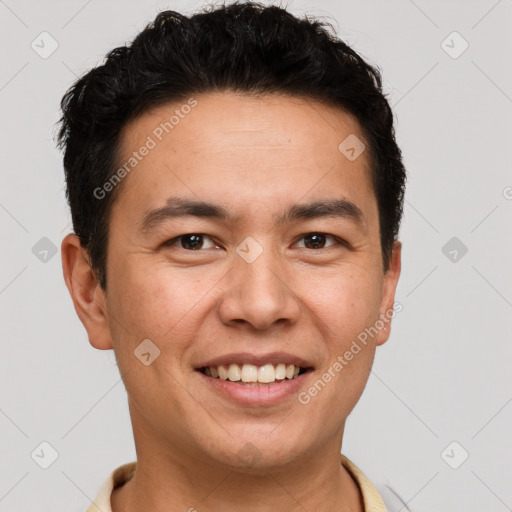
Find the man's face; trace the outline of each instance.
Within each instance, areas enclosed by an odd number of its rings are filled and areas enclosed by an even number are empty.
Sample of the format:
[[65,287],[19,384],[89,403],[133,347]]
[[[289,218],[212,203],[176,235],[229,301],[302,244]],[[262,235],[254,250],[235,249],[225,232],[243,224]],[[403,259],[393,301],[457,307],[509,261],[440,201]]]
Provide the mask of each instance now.
[[[113,345],[127,391],[134,429],[140,440],[158,439],[160,450],[183,454],[203,463],[219,462],[244,468],[250,458],[256,466],[278,466],[341,441],[345,420],[365,388],[376,347],[389,337],[389,322],[364,344],[358,341],[360,349],[349,361],[344,356],[358,336],[392,309],[400,264],[400,246],[395,247],[390,273],[383,274],[376,198],[371,183],[367,151],[354,160],[351,150],[345,153],[337,147],[349,135],[364,139],[358,123],[343,111],[309,100],[269,95],[258,98],[227,93],[194,96],[197,103],[168,133],[157,130],[182,104],[159,106],[126,126],[123,133],[120,160],[122,164],[151,139],[156,143],[130,172],[113,207],[110,223],[107,269],[107,292],[102,299],[108,312],[108,328],[101,335]],[[295,379],[255,387],[224,381],[200,372],[207,362],[275,364],[291,362],[296,357],[310,370]],[[362,215],[359,220],[353,215],[305,216],[275,221],[293,206],[341,199],[357,206]],[[167,206],[171,198],[212,204],[227,211],[233,219],[212,216],[152,214],[146,223],[142,222],[150,212]],[[333,364],[343,358],[342,370]],[[309,391],[320,378],[316,393]],[[330,370],[331,378],[321,376]]]

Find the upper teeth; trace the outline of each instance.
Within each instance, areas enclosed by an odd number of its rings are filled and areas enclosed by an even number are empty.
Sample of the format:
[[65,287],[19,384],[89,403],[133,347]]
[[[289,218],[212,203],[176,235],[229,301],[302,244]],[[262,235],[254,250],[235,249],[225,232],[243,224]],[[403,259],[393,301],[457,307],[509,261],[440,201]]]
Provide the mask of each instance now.
[[276,381],[274,380],[292,379],[298,376],[300,369],[301,368],[292,364],[288,365],[282,363],[275,365],[271,364],[267,364],[259,367],[251,364],[245,364],[241,365],[235,364],[231,364],[227,366],[222,365],[205,367],[204,371],[207,375],[225,380],[235,381],[269,383]]

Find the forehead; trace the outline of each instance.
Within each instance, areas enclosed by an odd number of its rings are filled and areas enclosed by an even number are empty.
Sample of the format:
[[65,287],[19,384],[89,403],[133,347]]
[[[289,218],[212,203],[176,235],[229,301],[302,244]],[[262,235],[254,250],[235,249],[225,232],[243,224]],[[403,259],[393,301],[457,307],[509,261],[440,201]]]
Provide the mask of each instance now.
[[[119,156],[120,166],[133,159],[135,164],[126,174],[119,202],[127,208],[134,205],[141,210],[139,214],[147,213],[148,209],[164,206],[170,196],[185,195],[190,199],[229,204],[232,210],[257,210],[259,215],[271,208],[280,212],[285,204],[324,198],[347,198],[366,210],[374,199],[367,150],[355,159],[346,157],[344,141],[357,142],[364,148],[364,136],[357,120],[339,108],[309,99],[271,94],[257,97],[228,92],[201,95],[153,108],[126,126],[122,133]],[[276,218],[274,210],[270,217]]]

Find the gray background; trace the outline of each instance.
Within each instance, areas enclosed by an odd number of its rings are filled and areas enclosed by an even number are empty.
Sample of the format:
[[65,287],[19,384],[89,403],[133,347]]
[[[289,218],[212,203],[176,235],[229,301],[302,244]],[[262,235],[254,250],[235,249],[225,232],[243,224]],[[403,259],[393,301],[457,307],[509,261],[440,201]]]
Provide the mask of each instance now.
[[[394,320],[391,339],[377,351],[376,362],[364,394],[348,421],[343,450],[379,488],[390,508],[399,510],[396,492],[412,511],[512,511],[512,448],[511,323],[512,303],[512,230],[511,118],[512,110],[512,0],[450,1],[294,1],[288,3],[291,12],[329,16],[340,36],[384,72],[385,86],[397,117],[397,135],[409,174],[403,228],[403,269],[396,297],[405,308]],[[118,465],[135,459],[125,391],[111,352],[92,349],[76,315],[62,277],[59,242],[71,228],[64,195],[62,160],[52,140],[60,98],[76,77],[100,62],[107,51],[131,39],[160,10],[168,8],[189,14],[204,2],[36,1],[0,0],[1,76],[0,80],[1,166],[0,213],[2,249],[0,272],[1,338],[0,409],[0,511],[84,511],[109,473]],[[39,34],[45,30],[58,42],[58,49],[45,59],[30,46],[34,40],[39,52],[51,50],[51,40]],[[47,441],[59,454],[48,470],[39,466],[51,462],[51,452],[40,442]],[[465,40],[470,46],[460,55]]]

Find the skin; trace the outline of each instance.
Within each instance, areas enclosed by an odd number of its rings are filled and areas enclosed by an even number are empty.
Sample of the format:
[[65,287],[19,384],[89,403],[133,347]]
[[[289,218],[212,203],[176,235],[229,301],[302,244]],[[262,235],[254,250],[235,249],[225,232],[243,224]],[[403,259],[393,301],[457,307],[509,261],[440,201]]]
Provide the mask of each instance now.
[[[63,273],[77,312],[88,333],[91,345],[98,349],[114,349],[127,392],[137,454],[137,471],[131,480],[112,493],[113,512],[157,511],[266,511],[283,510],[363,511],[359,489],[338,459],[346,420],[365,388],[376,349],[390,337],[390,322],[306,405],[300,403],[295,394],[269,407],[243,406],[214,393],[194,369],[200,360],[234,352],[291,352],[311,362],[315,368],[305,386],[306,390],[346,351],[361,332],[392,309],[401,265],[401,243],[395,242],[388,273],[383,273],[377,204],[371,184],[367,150],[351,162],[337,148],[350,133],[364,140],[358,121],[339,108],[296,97],[268,95],[258,97],[224,92],[195,96],[198,104],[125,178],[110,221],[106,293],[100,287],[75,234],[68,235],[62,242]],[[219,203],[241,217],[236,223],[193,217],[168,220],[153,231],[143,234],[138,229],[146,211],[164,206],[171,195]],[[326,217],[276,226],[272,218],[291,204],[341,197],[354,203],[365,213],[365,230],[346,219]],[[180,105],[174,103],[155,108],[128,124],[122,132],[121,162],[144,143],[148,135]],[[150,339],[160,350],[159,357],[146,367],[133,353],[144,339]],[[250,235],[264,250],[254,262],[248,264],[235,250]],[[163,242],[188,233],[204,234],[202,249],[191,251],[186,241],[165,247]],[[326,236],[318,249],[306,244],[305,235],[320,232],[342,238],[348,246]],[[250,465],[236,454],[249,442],[257,448],[258,459]]]

